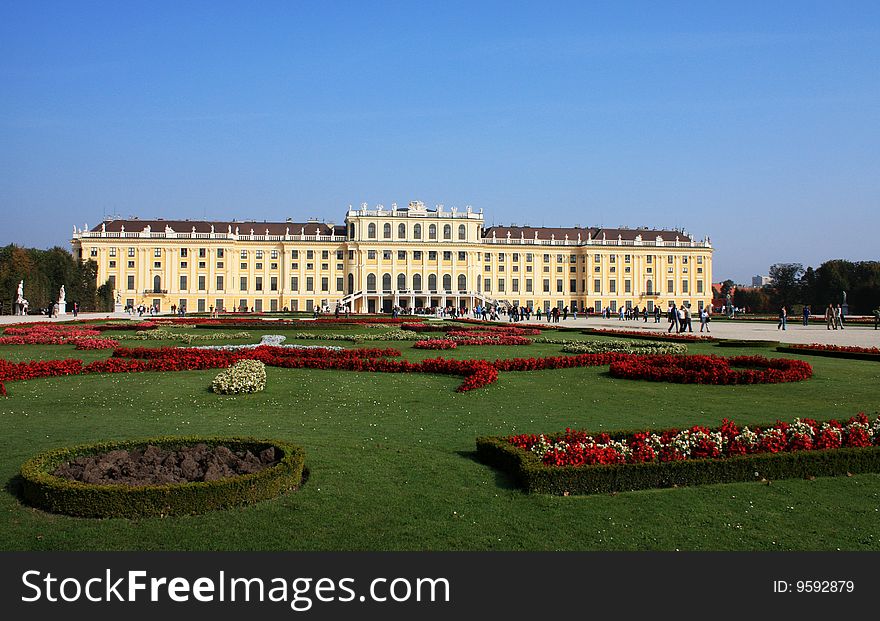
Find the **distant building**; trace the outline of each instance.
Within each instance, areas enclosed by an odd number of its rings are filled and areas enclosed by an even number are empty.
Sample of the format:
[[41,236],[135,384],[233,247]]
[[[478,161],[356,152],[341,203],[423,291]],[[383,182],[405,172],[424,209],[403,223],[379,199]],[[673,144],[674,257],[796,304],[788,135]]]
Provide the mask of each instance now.
[[343,223],[230,221],[108,220],[90,230],[74,229],[72,244],[76,255],[98,263],[98,284],[108,282],[125,305],[149,304],[164,310],[174,305],[202,313],[210,309],[252,309],[256,311],[311,310],[316,306],[348,305],[353,312],[387,312],[393,306],[420,308],[497,304],[543,308],[642,308],[687,303],[699,308],[710,303],[713,249],[708,239],[699,242],[684,232],[675,230],[485,226],[482,211],[437,208],[432,211],[416,200],[405,207],[349,208]]
[[772,284],[772,278],[768,276],[757,275],[752,277],[752,287],[761,287]]

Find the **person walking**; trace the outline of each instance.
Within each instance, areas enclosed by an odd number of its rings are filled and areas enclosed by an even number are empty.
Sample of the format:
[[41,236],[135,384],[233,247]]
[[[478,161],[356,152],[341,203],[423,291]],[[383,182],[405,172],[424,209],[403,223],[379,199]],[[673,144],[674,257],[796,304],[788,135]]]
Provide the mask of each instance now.
[[[692,327],[692,314],[690,310],[689,306],[683,305],[685,307],[683,308],[684,316],[685,326],[688,332],[693,332]],[[682,333],[686,330],[682,329]]]
[[835,322],[837,327],[842,330],[844,329],[843,320],[843,310],[840,304],[838,304],[835,310]]
[[779,322],[777,328],[778,329],[786,330],[786,326],[787,312],[784,305],[780,308],[779,315]]
[[669,327],[667,332],[673,332],[674,329],[678,333],[678,313],[676,305],[673,303],[670,307],[668,313],[668,317]]
[[834,310],[831,304],[828,304],[825,314],[826,328],[827,330],[836,329],[834,318]]
[[803,324],[804,326],[808,326],[810,314],[811,314],[810,308],[808,305],[804,305],[803,310]]
[[661,316],[662,314],[659,306],[655,306],[654,317],[654,323],[660,323],[661,321]]
[[710,333],[709,326],[710,317],[707,308],[700,309],[700,321],[701,325],[700,332],[702,333],[705,327],[706,333]]

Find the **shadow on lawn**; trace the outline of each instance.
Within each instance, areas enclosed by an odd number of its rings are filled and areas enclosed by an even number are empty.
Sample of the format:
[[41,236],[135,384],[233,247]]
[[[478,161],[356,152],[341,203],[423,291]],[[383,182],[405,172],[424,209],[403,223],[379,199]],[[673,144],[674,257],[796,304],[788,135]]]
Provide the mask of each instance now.
[[478,459],[476,451],[455,451],[459,456],[474,462],[479,465],[491,471],[494,475],[496,485],[502,489],[521,490],[521,488],[517,483],[513,477],[506,473],[498,470],[482,462]]
[[5,486],[5,491],[23,503],[22,491],[23,483],[23,479],[20,474],[17,474],[8,480]]

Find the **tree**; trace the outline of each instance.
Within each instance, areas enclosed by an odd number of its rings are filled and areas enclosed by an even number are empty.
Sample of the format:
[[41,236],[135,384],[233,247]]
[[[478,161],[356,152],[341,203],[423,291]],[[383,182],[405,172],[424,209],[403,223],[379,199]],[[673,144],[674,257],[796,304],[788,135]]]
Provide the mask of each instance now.
[[720,292],[720,297],[725,300],[727,296],[732,290],[735,286],[734,280],[726,279],[728,280],[723,281],[721,285]]
[[740,287],[735,290],[733,298],[733,302],[736,307],[745,309],[750,313],[766,313],[771,311],[771,302],[768,293],[762,288],[744,288]]
[[800,281],[805,272],[801,263],[780,263],[770,266],[769,275],[773,283],[768,286],[773,308],[784,305],[789,307],[793,304],[801,300],[801,294]]

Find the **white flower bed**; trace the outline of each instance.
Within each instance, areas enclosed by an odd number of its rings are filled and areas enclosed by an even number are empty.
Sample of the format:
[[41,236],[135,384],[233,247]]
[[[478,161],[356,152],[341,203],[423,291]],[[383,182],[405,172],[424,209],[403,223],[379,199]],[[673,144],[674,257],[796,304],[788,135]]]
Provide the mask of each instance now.
[[189,344],[196,341],[205,341],[235,339],[247,339],[251,337],[250,333],[246,332],[226,333],[222,332],[195,334],[181,333],[177,333],[164,329],[161,328],[147,331],[138,331],[133,335],[124,335],[118,338],[130,340],[177,340]]
[[236,394],[253,393],[264,390],[266,385],[266,374],[264,362],[255,360],[240,360],[232,366],[218,374],[212,382],[212,390],[219,394]]
[[[687,345],[679,343],[673,343],[642,341],[610,340],[602,341],[564,341],[562,351],[568,353],[580,354],[607,353],[612,352],[645,355],[665,355],[670,354],[675,355],[686,354],[688,350]],[[536,342],[553,342],[548,339],[535,339]]]
[[262,346],[269,346],[280,347],[290,349],[318,349],[339,350],[343,349],[342,347],[325,345],[285,345],[281,344],[287,339],[282,335],[262,335],[260,343],[256,344],[232,345],[219,345],[197,346],[192,349],[202,349],[231,351],[243,349],[253,349]]
[[294,334],[292,338],[300,340],[329,340],[346,341],[360,344],[367,341],[412,341],[423,340],[424,337],[413,331],[394,329],[388,331],[376,334],[335,334],[333,333],[327,334],[300,332]]

